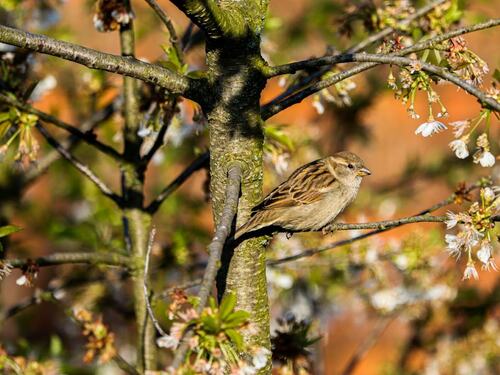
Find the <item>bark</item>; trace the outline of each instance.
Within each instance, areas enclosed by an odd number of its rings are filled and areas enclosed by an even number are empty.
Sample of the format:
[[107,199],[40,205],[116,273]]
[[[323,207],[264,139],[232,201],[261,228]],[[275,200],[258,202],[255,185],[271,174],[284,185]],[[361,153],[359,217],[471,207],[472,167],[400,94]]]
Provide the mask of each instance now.
[[[236,161],[242,166],[242,185],[236,226],[240,225],[248,219],[250,210],[261,199],[262,185],[262,156],[263,140],[262,121],[260,117],[259,100],[265,81],[261,69],[263,62],[260,55],[259,38],[255,35],[240,39],[228,38],[207,41],[207,64],[209,68],[208,79],[212,88],[211,101],[204,106],[210,129],[210,155],[211,189],[215,223],[219,224],[224,202],[225,188],[227,181],[227,171],[230,164]],[[270,348],[269,327],[269,313],[265,267],[265,240],[257,238],[245,242],[233,250],[225,248],[217,283],[220,296],[223,291],[236,293],[237,299],[237,308],[250,312],[258,333],[244,337],[248,344]]]

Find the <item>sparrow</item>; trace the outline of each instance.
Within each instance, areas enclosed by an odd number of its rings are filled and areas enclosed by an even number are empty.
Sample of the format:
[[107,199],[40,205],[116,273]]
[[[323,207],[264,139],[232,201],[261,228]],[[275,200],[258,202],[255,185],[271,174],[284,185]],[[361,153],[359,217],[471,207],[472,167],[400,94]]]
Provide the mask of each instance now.
[[356,197],[363,177],[371,174],[370,170],[364,166],[363,160],[352,152],[342,151],[331,156],[313,161],[295,170],[288,179],[283,182],[266,196],[263,201],[252,209],[250,219],[235,232],[234,239],[238,239],[242,235],[269,227],[281,228],[285,231],[314,231],[323,229],[335,219]]

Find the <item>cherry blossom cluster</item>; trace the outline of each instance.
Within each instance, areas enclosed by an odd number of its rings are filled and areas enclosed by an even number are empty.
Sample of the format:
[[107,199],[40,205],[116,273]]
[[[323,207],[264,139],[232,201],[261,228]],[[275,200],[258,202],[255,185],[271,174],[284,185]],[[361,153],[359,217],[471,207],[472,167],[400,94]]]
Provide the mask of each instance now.
[[494,217],[500,213],[500,187],[495,186],[482,188],[480,194],[480,201],[472,204],[466,212],[455,213],[451,212],[447,213],[448,219],[446,223],[448,230],[458,227],[457,234],[446,234],[445,239],[447,246],[447,250],[450,255],[458,259],[464,252],[467,257],[467,265],[464,271],[463,279],[478,279],[478,273],[475,266],[475,257],[481,264],[483,269],[488,270],[497,270],[493,254],[495,239],[495,224]]
[[83,359],[85,363],[91,363],[97,355],[99,358],[99,363],[106,363],[116,356],[115,339],[114,333],[110,332],[109,328],[105,325],[103,323],[101,318],[94,319],[92,313],[83,308],[75,308],[73,312],[74,318],[81,324],[83,335],[87,338],[86,351]]

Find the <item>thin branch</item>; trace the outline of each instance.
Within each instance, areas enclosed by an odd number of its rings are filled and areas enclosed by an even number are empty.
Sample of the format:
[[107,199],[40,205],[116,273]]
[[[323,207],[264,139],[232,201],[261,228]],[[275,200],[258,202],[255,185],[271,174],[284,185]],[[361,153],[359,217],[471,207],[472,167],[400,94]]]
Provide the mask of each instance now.
[[[393,221],[388,221],[376,223],[358,224],[339,224],[341,225],[348,226],[352,225],[356,227],[368,225],[384,223],[374,230],[348,239],[341,240],[322,246],[315,248],[311,248],[294,255],[268,261],[266,265],[274,266],[303,258],[308,257],[339,247],[347,245],[372,236],[398,227],[404,224],[395,225],[390,226],[386,224],[390,222],[394,223],[399,220],[391,220]],[[412,218],[438,218],[427,215],[425,215],[439,209],[449,204],[453,203],[456,195],[454,193],[452,196],[436,204],[431,207],[420,212]],[[469,192],[479,187],[477,185],[473,185],[465,192]],[[497,222],[500,221],[500,216],[495,216],[492,220]],[[426,222],[422,220],[416,222]],[[432,222],[441,222],[436,220]],[[405,218],[406,220],[413,217]],[[446,221],[446,217],[439,217],[444,218]],[[409,224],[409,222],[405,223],[405,224]]]
[[388,56],[373,54],[352,54],[353,61],[366,62],[373,62],[397,65],[402,66],[410,66],[416,63],[422,67],[422,70],[435,75],[454,84],[478,99],[482,106],[489,107],[500,113],[500,103],[480,90],[475,86],[467,82],[456,75],[443,68],[425,62],[403,57],[395,56]]
[[146,255],[145,259],[143,283],[146,306],[148,313],[156,329],[161,336],[165,336],[167,335],[160,325],[154,314],[154,312],[151,306],[150,299],[150,295],[147,281],[148,277],[149,268],[150,256],[154,243],[154,238],[156,233],[156,229],[152,228],[150,233]]
[[155,12],[162,22],[166,27],[169,33],[169,40],[172,45],[175,49],[180,60],[183,61],[183,54],[179,39],[174,26],[170,18],[166,13],[155,0],[145,0]]
[[52,124],[59,128],[63,129],[78,139],[79,139],[94,147],[107,155],[118,161],[122,160],[122,157],[118,151],[107,145],[102,143],[96,139],[95,135],[89,132],[84,132],[77,128],[65,122],[54,116],[39,110],[28,104],[22,103],[14,98],[0,93],[0,101],[11,105],[23,111],[24,112],[36,115],[40,119],[47,123]]
[[32,259],[5,259],[4,261],[14,268],[22,268],[31,264],[34,264],[40,267],[70,264],[88,264],[103,265],[124,267],[127,268],[131,266],[131,262],[130,258],[119,254],[111,253],[85,252],[69,252],[67,253],[56,253]]
[[101,180],[89,169],[89,167],[81,162],[75,157],[66,149],[54,138],[50,135],[46,129],[39,123],[35,126],[44,137],[50,145],[54,147],[58,152],[86,177],[96,185],[103,195],[109,198],[119,205],[120,205],[122,200],[121,197],[116,194]]
[[209,153],[205,152],[196,159],[177,177],[166,187],[162,191],[146,208],[145,210],[150,213],[153,214],[157,211],[166,198],[167,198],[179,187],[195,172],[201,169],[206,166],[209,160]]
[[0,25],[0,42],[26,49],[58,57],[67,60],[72,61],[90,68],[97,69],[132,77],[165,88],[174,94],[178,94],[197,101],[204,91],[200,92],[202,81],[183,76],[161,66],[144,62],[132,57],[124,57],[101,52],[75,44],[54,39],[43,35],[31,33],[2,25]]
[[[280,101],[274,100],[264,105],[261,109],[262,118],[267,119],[279,112],[295,104],[299,103],[307,97],[321,90],[378,65],[378,63],[369,62],[351,68],[331,76],[327,79],[321,80],[298,92],[285,98]],[[499,24],[498,19],[479,24],[470,26],[452,31],[418,43],[414,45],[388,55],[376,55],[379,56],[392,57],[401,56],[429,48],[434,44],[439,43],[447,39],[471,32],[493,27]],[[329,59],[333,60],[340,59],[336,62],[352,62],[361,60],[353,60],[353,56],[360,56],[364,54],[345,54],[336,56],[328,56],[317,60]],[[285,69],[286,65],[282,68],[276,67],[278,70]],[[272,67],[267,70],[272,71]]]
[[395,28],[391,27],[388,27],[376,33],[371,35],[365,39],[345,51],[347,53],[354,53],[363,50],[374,43],[381,40],[396,30],[403,27],[408,25],[412,22],[430,12],[440,5],[444,3],[449,0],[435,0],[426,5],[419,9],[414,13],[407,18],[403,20],[401,20]]
[[199,278],[177,286],[169,288],[163,291],[162,292],[159,296],[161,298],[165,298],[169,297],[170,293],[175,291],[176,290],[184,290],[200,286],[203,280]]
[[[212,241],[208,247],[209,257],[208,261],[198,295],[199,303],[196,308],[198,315],[202,312],[207,302],[220,265],[220,260],[223,247],[231,231],[233,221],[237,211],[241,182],[241,168],[237,163],[228,168],[228,176],[226,188],[224,205],[220,221]],[[188,347],[189,341],[192,336],[192,330],[185,333],[176,351],[172,365],[174,369],[178,368],[184,360]]]
[[[349,51],[345,53],[331,56],[325,56],[318,58],[314,58],[268,68],[266,77],[269,78],[284,74],[291,74],[300,70],[316,68],[322,66],[328,65],[329,66],[341,63],[352,62],[351,56],[354,54],[354,51]],[[496,19],[492,19],[485,22],[460,28],[419,42],[398,52],[389,54],[391,56],[398,56],[407,55],[411,53],[420,51],[431,47],[444,41],[458,36],[477,31],[491,28],[500,25],[500,18]]]
[[113,360],[118,367],[127,374],[132,375],[140,375],[140,373],[129,363],[119,354],[117,352],[113,358]]
[[[324,68],[306,77],[299,83],[293,85],[269,102],[266,106],[271,106],[276,104],[287,97],[303,89],[314,80],[320,77],[329,70],[329,66]],[[352,53],[359,52],[370,45],[382,39],[396,29],[388,27],[379,32],[352,46],[345,51],[345,53]],[[400,21],[397,28],[412,22],[428,13],[438,6],[446,0],[437,0],[417,10],[414,14],[410,15],[407,19]]]
[[343,370],[342,375],[349,375],[353,373],[359,363],[365,356],[371,348],[375,345],[389,325],[394,319],[394,316],[389,316],[380,318],[373,329],[358,348],[351,358]]

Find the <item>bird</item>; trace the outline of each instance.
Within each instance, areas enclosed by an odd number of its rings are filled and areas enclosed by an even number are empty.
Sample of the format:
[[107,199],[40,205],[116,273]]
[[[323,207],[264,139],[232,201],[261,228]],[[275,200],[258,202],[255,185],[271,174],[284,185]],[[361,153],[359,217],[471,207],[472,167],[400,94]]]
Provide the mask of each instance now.
[[257,205],[251,211],[251,217],[247,222],[237,229],[234,236],[235,240],[243,236],[269,227],[278,228],[288,232],[324,230],[356,197],[363,177],[372,174],[360,157],[350,151],[342,151],[321,159],[316,160],[304,165],[296,170],[283,182],[273,190]]

